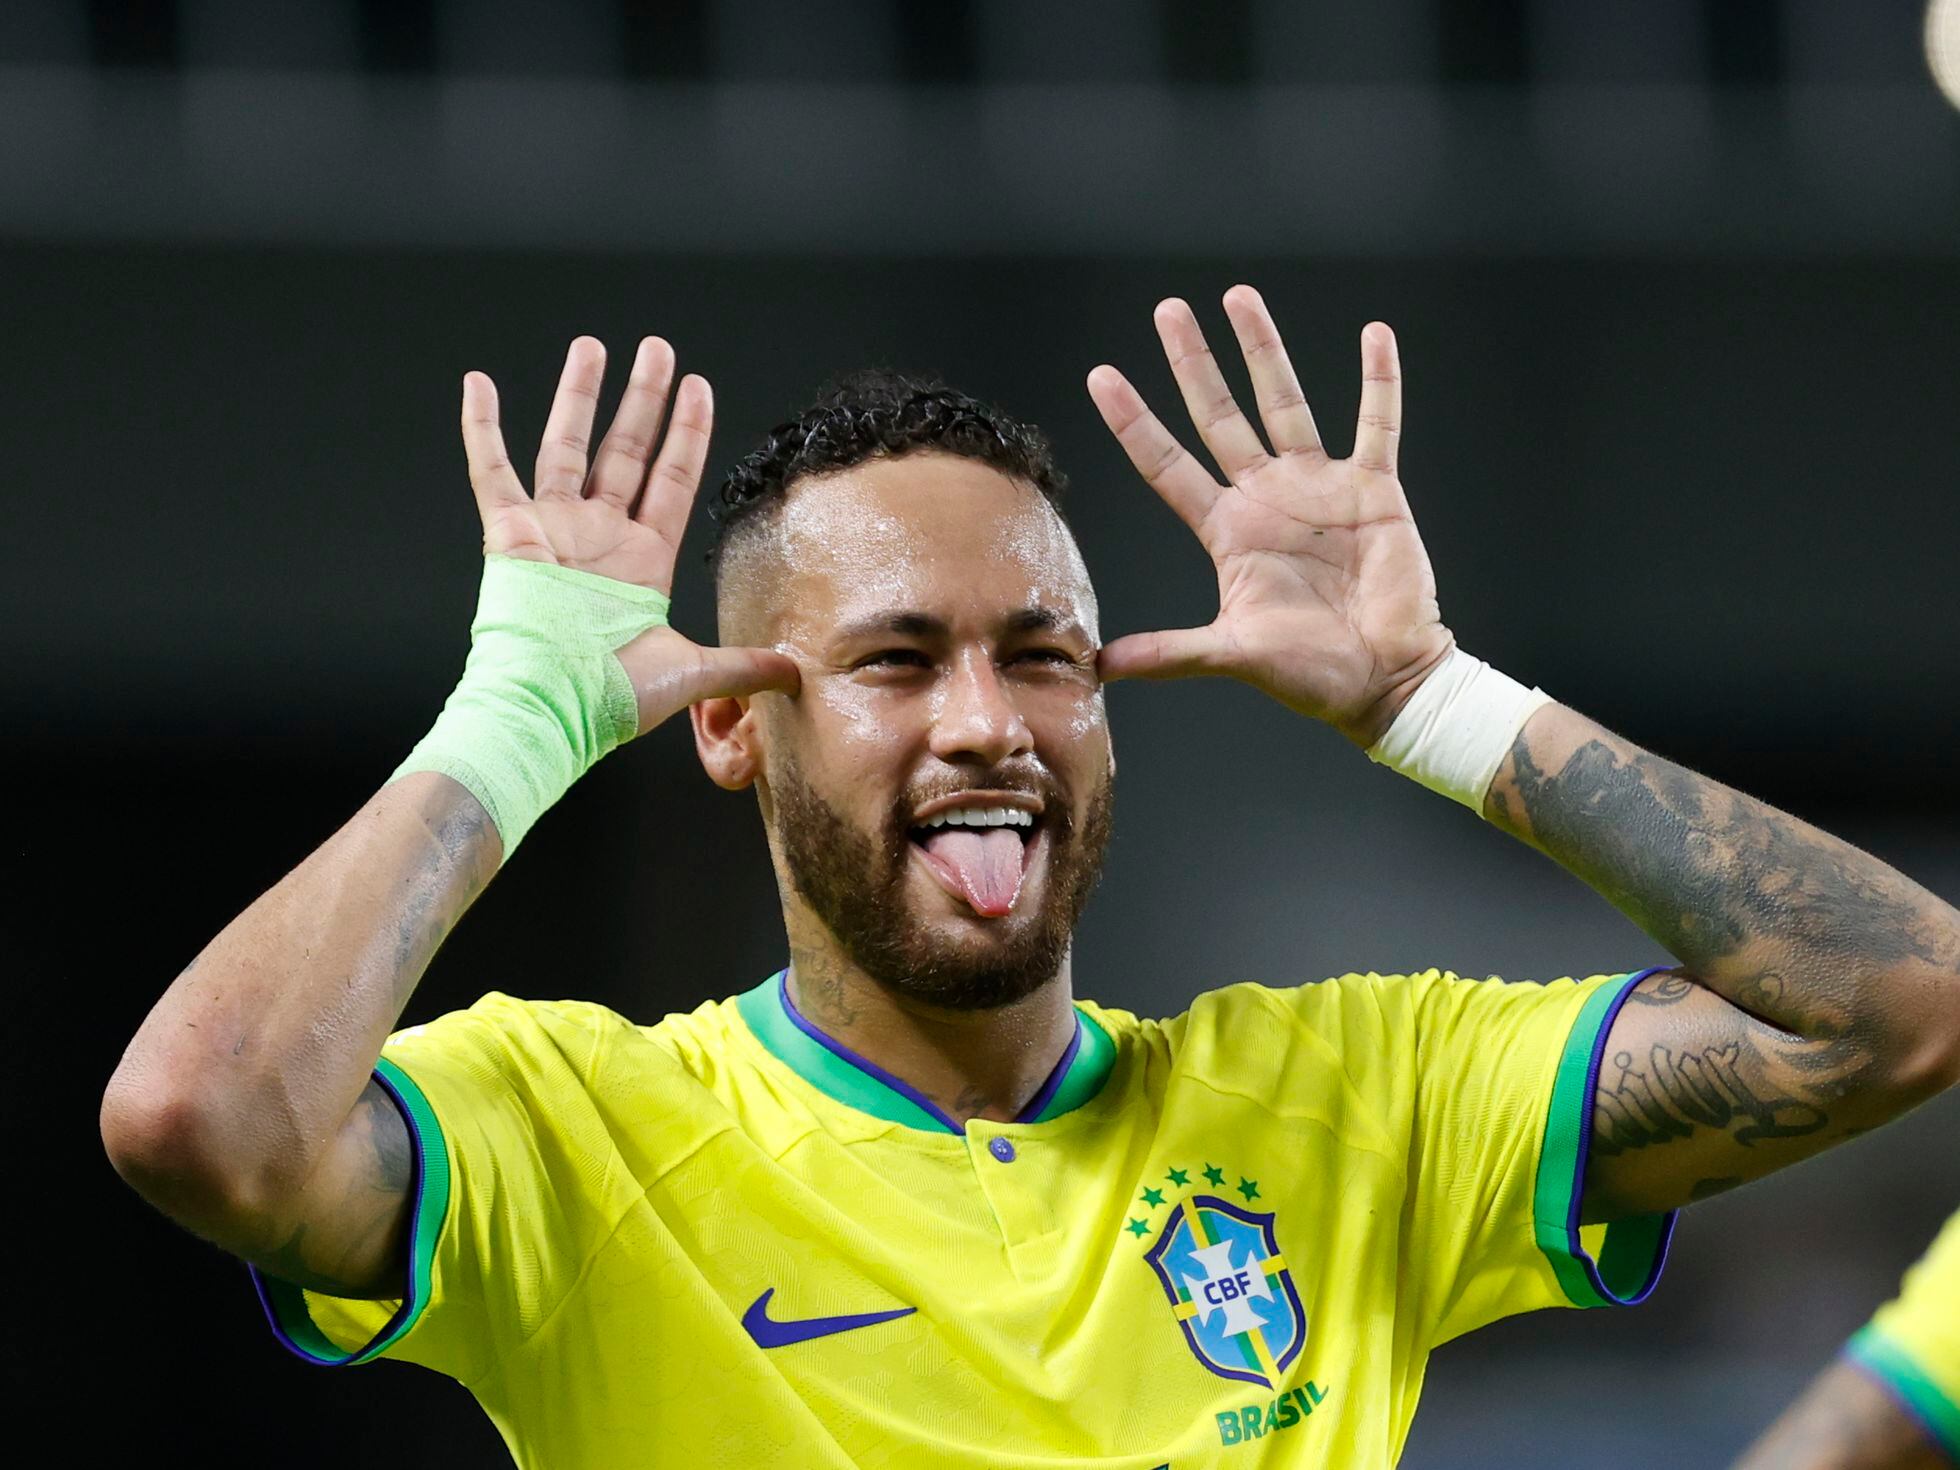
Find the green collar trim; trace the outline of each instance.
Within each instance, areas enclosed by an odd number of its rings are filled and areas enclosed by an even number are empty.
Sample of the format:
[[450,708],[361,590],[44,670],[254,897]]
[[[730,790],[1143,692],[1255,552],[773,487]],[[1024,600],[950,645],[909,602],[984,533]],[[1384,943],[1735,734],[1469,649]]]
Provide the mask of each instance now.
[[[794,1011],[786,996],[786,969],[737,997],[736,1004],[743,1021],[763,1047],[811,1085],[833,1099],[874,1117],[924,1131],[959,1134],[965,1131],[919,1091],[827,1035]],[[1114,1065],[1116,1050],[1113,1040],[1093,1016],[1076,1007],[1077,1035],[1060,1080],[1052,1079],[1040,1091],[1048,1097],[1035,1115],[1016,1122],[1044,1123],[1072,1111],[1097,1096]]]
[[1036,1123],[1046,1122],[1071,1112],[1087,1103],[1099,1093],[1115,1063],[1116,1051],[1114,1042],[1097,1020],[1078,1006],[1076,1010],[1079,1042],[1075,1055],[1049,1101],[1031,1120]]

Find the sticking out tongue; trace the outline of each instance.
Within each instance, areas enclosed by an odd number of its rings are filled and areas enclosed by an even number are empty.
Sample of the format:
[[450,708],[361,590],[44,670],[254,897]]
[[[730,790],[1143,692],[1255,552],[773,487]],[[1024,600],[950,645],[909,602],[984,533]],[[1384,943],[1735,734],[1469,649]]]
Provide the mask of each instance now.
[[1016,900],[1022,877],[1024,850],[1021,838],[1012,829],[1004,828],[942,828],[932,833],[923,844],[925,851],[954,880],[963,896],[976,913],[997,918],[1010,912]]

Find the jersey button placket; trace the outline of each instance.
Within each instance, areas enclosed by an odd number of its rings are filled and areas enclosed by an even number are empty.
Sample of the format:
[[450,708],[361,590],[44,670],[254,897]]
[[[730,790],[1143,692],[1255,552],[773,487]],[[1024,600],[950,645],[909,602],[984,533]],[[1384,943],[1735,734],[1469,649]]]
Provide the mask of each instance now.
[[1025,1281],[1048,1270],[1050,1251],[1034,1244],[1053,1237],[1057,1224],[1053,1199],[1046,1197],[1056,1183],[1050,1176],[1051,1155],[1037,1139],[989,1132],[984,1138],[977,1128],[970,1135],[970,1156],[976,1181],[992,1210],[1015,1275]]

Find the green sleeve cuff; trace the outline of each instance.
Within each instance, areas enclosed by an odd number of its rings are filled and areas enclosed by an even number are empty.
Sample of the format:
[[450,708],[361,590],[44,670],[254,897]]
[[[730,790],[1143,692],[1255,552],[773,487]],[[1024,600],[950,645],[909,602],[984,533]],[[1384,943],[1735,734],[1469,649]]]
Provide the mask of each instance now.
[[1880,1382],[1921,1425],[1945,1454],[1960,1464],[1960,1408],[1920,1366],[1910,1354],[1875,1325],[1869,1325],[1850,1338],[1843,1355]]
[[1549,1261],[1570,1304],[1581,1307],[1637,1304],[1649,1296],[1660,1279],[1677,1212],[1633,1217],[1607,1226],[1595,1257],[1581,1240],[1580,1215],[1595,1095],[1604,1049],[1615,1018],[1636,984],[1662,967],[1651,967],[1600,986],[1589,995],[1570,1031],[1556,1072],[1534,1192],[1534,1229],[1537,1244]]
[[348,1352],[331,1340],[312,1318],[302,1288],[248,1267],[275,1338],[297,1357],[318,1366],[339,1367],[356,1365],[380,1356],[416,1324],[430,1300],[433,1258],[452,1188],[448,1149],[432,1107],[411,1078],[390,1060],[378,1059],[373,1075],[401,1112],[410,1134],[412,1171],[407,1277],[400,1305],[378,1332],[362,1347]]

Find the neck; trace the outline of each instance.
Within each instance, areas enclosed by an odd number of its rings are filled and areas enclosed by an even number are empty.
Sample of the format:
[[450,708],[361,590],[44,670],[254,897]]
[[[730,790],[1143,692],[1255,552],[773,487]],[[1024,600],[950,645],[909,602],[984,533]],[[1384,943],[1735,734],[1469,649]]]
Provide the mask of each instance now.
[[925,1095],[952,1120],[962,1125],[975,1118],[1004,1122],[1015,1119],[1039,1091],[1065,1053],[1076,1031],[1067,958],[1053,979],[1018,1003],[983,1011],[948,1011],[898,996],[831,952],[794,946],[786,984],[797,1011],[832,1038]]

